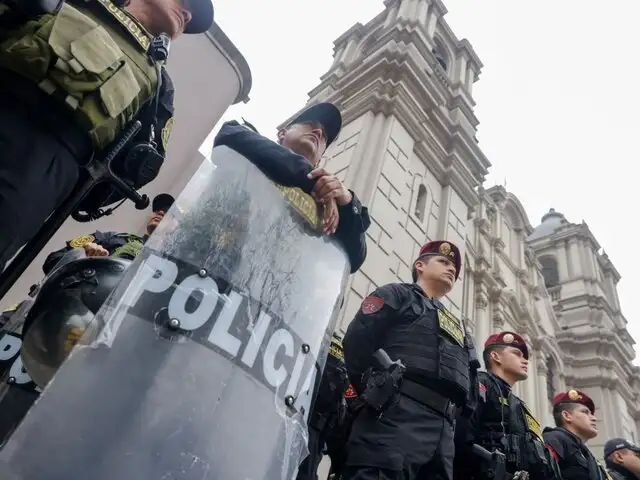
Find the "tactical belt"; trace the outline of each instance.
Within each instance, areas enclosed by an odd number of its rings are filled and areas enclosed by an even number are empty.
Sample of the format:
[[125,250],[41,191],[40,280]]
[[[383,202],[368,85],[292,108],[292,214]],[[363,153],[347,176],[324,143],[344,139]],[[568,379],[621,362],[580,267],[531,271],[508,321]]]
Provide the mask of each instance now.
[[38,122],[59,139],[80,163],[87,163],[93,149],[88,134],[83,131],[65,107],[45,93],[27,79],[11,71],[0,67],[0,91],[3,91],[1,105],[20,112],[26,112],[33,118],[34,122]]
[[451,422],[455,419],[457,412],[457,406],[448,398],[433,390],[410,380],[404,379],[400,389],[400,393],[420,403],[437,412]]

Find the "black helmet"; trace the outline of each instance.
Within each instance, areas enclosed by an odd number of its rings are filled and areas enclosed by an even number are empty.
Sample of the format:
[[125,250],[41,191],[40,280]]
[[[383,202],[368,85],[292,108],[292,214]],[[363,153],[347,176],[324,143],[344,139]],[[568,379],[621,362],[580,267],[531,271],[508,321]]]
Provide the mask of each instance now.
[[[26,317],[23,329],[23,342],[21,353],[23,364],[28,374],[38,386],[44,387],[53,376],[73,347],[93,320],[94,316],[123,277],[131,261],[120,258],[106,257],[88,257],[65,264],[54,271],[41,286],[39,293]],[[92,325],[93,328],[101,329],[103,325]]]

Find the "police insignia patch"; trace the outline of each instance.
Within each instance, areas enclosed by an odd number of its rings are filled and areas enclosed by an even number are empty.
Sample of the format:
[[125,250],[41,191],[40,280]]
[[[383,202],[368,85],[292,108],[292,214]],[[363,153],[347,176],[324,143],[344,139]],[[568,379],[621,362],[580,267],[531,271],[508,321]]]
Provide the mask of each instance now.
[[363,302],[361,308],[362,312],[366,315],[375,313],[382,309],[384,305],[384,300],[378,297],[368,296]]
[[165,124],[165,125],[161,132],[161,139],[163,148],[166,152],[168,149],[168,144],[174,122],[174,118],[172,116]]
[[92,235],[82,235],[75,238],[69,242],[69,246],[73,248],[83,247],[85,245],[95,242],[96,238]]
[[344,394],[344,397],[349,399],[352,398],[356,398],[357,396],[357,394],[355,390],[351,384],[350,383]]
[[441,244],[439,248],[439,252],[444,255],[449,255],[451,252],[451,246],[449,243],[445,242]]
[[580,394],[575,390],[570,390],[568,393],[568,395],[569,399],[573,401],[578,400],[581,398]]

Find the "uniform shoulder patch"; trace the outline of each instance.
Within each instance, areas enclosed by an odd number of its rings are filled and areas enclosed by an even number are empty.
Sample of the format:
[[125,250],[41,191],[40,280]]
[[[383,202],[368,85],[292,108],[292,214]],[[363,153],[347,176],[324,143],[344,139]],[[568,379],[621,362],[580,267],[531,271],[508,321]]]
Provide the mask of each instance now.
[[82,235],[73,239],[69,242],[69,246],[73,248],[83,247],[85,245],[95,242],[96,238],[94,235]]
[[487,387],[483,383],[479,383],[479,386],[480,392],[485,393],[487,392]]
[[384,304],[384,300],[382,298],[371,296],[367,296],[363,302],[361,307],[362,313],[366,315],[373,314],[379,311],[383,308]]
[[164,127],[161,132],[161,139],[163,148],[166,152],[168,149],[168,145],[174,122],[174,117],[170,117],[166,122]]
[[560,457],[553,447],[549,444],[545,444],[545,448],[547,449],[557,462],[561,461],[560,460]]
[[356,398],[358,396],[355,390],[351,384],[350,383],[344,394],[344,397],[348,399]]

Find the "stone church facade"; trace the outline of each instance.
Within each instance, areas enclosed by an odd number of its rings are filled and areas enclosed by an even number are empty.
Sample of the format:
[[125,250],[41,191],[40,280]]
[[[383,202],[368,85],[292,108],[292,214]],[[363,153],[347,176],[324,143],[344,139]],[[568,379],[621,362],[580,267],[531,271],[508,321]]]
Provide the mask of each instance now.
[[339,138],[326,153],[326,168],[337,173],[370,209],[373,222],[368,232],[368,258],[359,272],[352,276],[339,327],[343,332],[365,296],[378,286],[391,282],[410,281],[410,267],[421,245],[429,240],[448,239],[459,246],[464,257],[462,275],[446,302],[451,311],[465,319],[479,346],[492,333],[509,328],[525,335],[532,351],[529,379],[515,388],[545,424],[552,425],[550,397],[568,388],[582,389],[596,401],[600,435],[589,444],[599,458],[605,441],[616,435],[638,442],[640,430],[640,368],[633,365],[633,340],[626,329],[615,286],[620,276],[585,223],[573,224],[552,209],[534,229],[517,197],[502,187],[482,187],[490,165],[475,137],[478,120],[474,114],[473,87],[483,66],[469,41],[458,39],[445,20],[446,9],[441,0],[385,0],[385,9],[367,24],[356,24],[334,42],[334,62],[310,95],[309,104],[330,100],[342,110],[345,124]]

